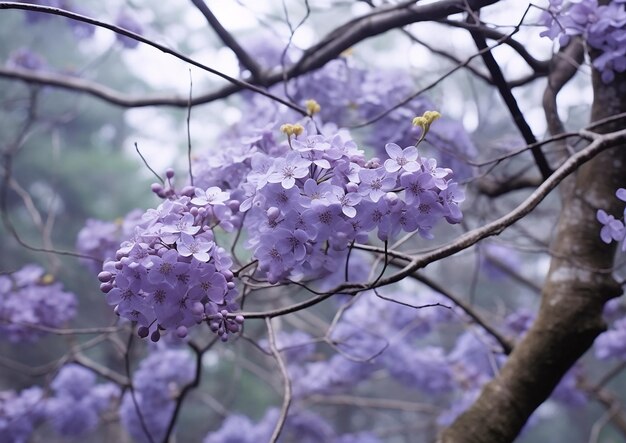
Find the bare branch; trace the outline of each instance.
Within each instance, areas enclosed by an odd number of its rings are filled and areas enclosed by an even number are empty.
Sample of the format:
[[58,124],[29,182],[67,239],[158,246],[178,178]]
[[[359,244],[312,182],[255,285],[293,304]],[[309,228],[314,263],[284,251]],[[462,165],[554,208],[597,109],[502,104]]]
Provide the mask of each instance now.
[[[517,101],[510,88],[495,58],[490,50],[486,50],[488,46],[485,38],[479,30],[471,30],[470,32],[477,48],[481,51],[481,56],[490,73],[493,80],[508,109],[512,116],[515,123],[527,144],[535,144],[537,141],[533,133],[517,103]],[[534,147],[531,151],[535,161],[544,179],[549,177],[552,171],[540,147]],[[470,16],[470,23],[474,18]]]
[[202,357],[204,352],[217,342],[218,337],[215,337],[209,344],[208,346],[202,349],[190,340],[187,345],[192,349],[195,355],[195,372],[193,380],[189,383],[185,385],[177,397],[174,409],[171,416],[165,433],[162,442],[167,443],[170,441],[170,437],[173,431],[183,403],[188,393],[199,386],[202,374]]
[[307,114],[306,110],[298,106],[268,92],[266,90],[245,81],[232,77],[217,70],[192,59],[174,50],[140,35],[115,25],[62,9],[23,3],[7,2],[0,2],[0,10],[5,9],[15,9],[26,10],[44,13],[61,16],[110,30],[114,32],[145,44],[165,53],[188,63],[198,68],[217,76],[242,89],[247,89],[265,96],[306,116]]
[[361,408],[388,409],[429,414],[439,414],[441,411],[437,408],[429,404],[390,399],[360,397],[348,395],[312,395],[306,399],[313,403],[355,406]]
[[429,278],[421,274],[413,273],[411,277],[421,282],[453,302],[466,313],[469,317],[494,338],[500,345],[505,354],[509,354],[513,348],[513,344],[505,337],[501,334],[479,315],[476,311],[457,296],[450,291],[444,288]]
[[[383,8],[353,20],[329,33],[321,42],[306,50],[298,62],[290,67],[284,72],[276,72],[263,77],[260,84],[267,87],[317,69],[339,56],[342,52],[363,40],[382,34],[397,27],[419,22],[434,20],[441,20],[450,15],[465,11],[468,6],[473,9],[481,8],[498,2],[500,0],[442,0],[431,4]],[[210,102],[227,97],[244,89],[250,89],[292,108],[306,116],[305,110],[270,94],[248,81],[235,79],[197,62],[179,53],[134,33],[110,24],[61,9],[11,2],[0,2],[0,9],[19,9],[59,15],[99,26],[152,46],[200,68],[218,75],[232,83],[216,91],[198,96],[191,102],[192,106]],[[87,81],[51,74],[35,73],[21,69],[0,68],[0,76],[32,83],[53,86],[90,94],[120,106],[133,107],[164,105],[185,108],[189,105],[188,98],[180,96],[157,96],[128,98],[123,94]]]
[[261,68],[258,64],[248,53],[224,27],[203,0],[190,0],[204,16],[210,25],[223,43],[233,51],[242,65],[249,70],[253,81],[262,84]]
[[541,179],[532,177],[521,176],[508,180],[502,180],[502,181],[486,177],[478,181],[478,188],[479,192],[489,197],[498,197],[511,192],[531,188],[535,188],[541,184]]
[[514,39],[510,34],[508,35],[482,24],[478,24],[445,19],[443,20],[439,20],[439,23],[454,27],[466,29],[472,31],[478,31],[486,38],[492,40],[499,41],[504,38],[503,43],[509,46],[519,54],[537,74],[544,75],[548,74],[549,65],[550,61],[537,60],[527,51],[526,46]]
[[126,377],[114,371],[109,368],[98,363],[90,359],[81,353],[78,353],[73,356],[73,361],[81,366],[82,366],[109,380],[110,380],[124,388],[130,387],[130,380]]
[[283,378],[283,386],[284,392],[283,397],[283,401],[279,417],[271,437],[269,443],[273,443],[277,442],[286,421],[289,407],[292,399],[292,391],[290,378],[284,361],[276,344],[274,331],[271,322],[271,318],[267,317],[265,321],[268,333],[270,351],[276,360]]
[[584,47],[580,38],[574,37],[567,46],[561,48],[550,63],[550,71],[548,77],[548,82],[543,97],[543,105],[549,131],[553,135],[565,132],[564,126],[559,117],[557,109],[557,95],[576,73],[584,60]]

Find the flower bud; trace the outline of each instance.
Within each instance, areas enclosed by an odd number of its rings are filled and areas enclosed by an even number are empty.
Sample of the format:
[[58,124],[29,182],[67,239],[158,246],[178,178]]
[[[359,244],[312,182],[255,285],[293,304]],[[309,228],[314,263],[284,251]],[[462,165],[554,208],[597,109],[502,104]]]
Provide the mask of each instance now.
[[351,182],[350,182],[346,184],[346,190],[348,193],[352,192],[356,192],[358,189],[358,184]]
[[112,275],[111,272],[106,271],[102,271],[97,276],[99,281],[104,283],[108,282],[112,279]]
[[267,211],[267,216],[270,221],[275,221],[280,215],[280,209],[276,207],[270,207]]
[[150,336],[151,341],[156,343],[157,342],[159,341],[161,337],[160,333],[158,329],[154,330]]
[[180,325],[176,330],[176,335],[180,338],[184,338],[187,336],[188,332],[188,331],[187,327]]
[[146,338],[149,334],[149,328],[145,326],[140,326],[137,331],[138,336],[141,338]]

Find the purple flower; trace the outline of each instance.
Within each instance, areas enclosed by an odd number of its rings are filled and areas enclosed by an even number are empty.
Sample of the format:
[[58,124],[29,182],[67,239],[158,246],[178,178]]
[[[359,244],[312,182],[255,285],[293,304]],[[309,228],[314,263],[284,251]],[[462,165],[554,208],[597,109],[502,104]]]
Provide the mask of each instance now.
[[396,180],[395,176],[388,175],[384,168],[379,168],[375,169],[361,169],[359,172],[360,183],[358,189],[359,194],[365,197],[369,196],[370,199],[374,202],[378,202],[380,198],[386,194],[386,192],[392,190],[396,184]]
[[325,205],[330,204],[330,197],[332,194],[333,186],[326,182],[318,183],[312,179],[307,179],[304,184],[303,189],[301,203],[303,207],[310,207],[312,203],[319,203]]
[[624,224],[620,220],[616,220],[612,215],[607,214],[604,210],[601,209],[597,211],[597,220],[604,225],[603,226],[600,232],[601,239],[608,244],[615,240],[619,242],[624,239],[625,231]]
[[39,325],[54,328],[60,328],[76,314],[76,298],[73,294],[63,291],[62,284],[54,282],[51,275],[45,275],[43,268],[37,265],[27,265],[17,272],[1,276],[0,281],[0,337],[13,342],[34,342],[44,335],[44,331],[34,329],[29,325]]
[[148,273],[148,281],[151,283],[159,283],[164,281],[173,286],[177,284],[177,275],[189,266],[187,264],[178,262],[178,252],[173,249],[164,253],[161,257],[157,256],[152,256],[152,262],[153,264]]
[[429,232],[435,224],[438,218],[441,217],[444,212],[443,207],[436,197],[428,194],[424,194],[417,208],[419,229],[420,234],[427,238],[433,238]]
[[400,185],[405,188],[405,199],[407,204],[419,204],[421,195],[426,192],[433,193],[428,190],[433,189],[435,185],[433,177],[427,173],[420,172],[418,173],[404,173],[400,178]]
[[273,172],[268,178],[268,182],[273,183],[281,183],[282,187],[286,189],[292,188],[295,184],[295,180],[306,177],[309,172],[308,168],[312,161],[302,158],[301,155],[296,152],[291,152],[284,158],[279,158],[275,160],[273,167]]
[[208,252],[214,247],[215,243],[207,240],[201,236],[193,237],[183,232],[182,231],[180,238],[176,243],[178,252],[182,257],[192,257],[201,262],[208,262],[210,259],[210,255]]
[[173,329],[179,326],[190,326],[195,324],[202,319],[202,305],[200,304],[199,309],[196,309],[197,300],[183,292],[173,290],[168,285],[164,285],[154,293],[155,299],[158,294],[163,298],[163,302],[154,304],[154,309],[159,325],[167,329]]
[[465,200],[465,193],[463,189],[461,189],[457,183],[450,183],[445,189],[441,191],[439,198],[445,212],[447,213],[446,218],[450,223],[459,223],[462,219],[462,213],[458,205]]
[[309,224],[314,225],[317,229],[316,241],[319,242],[326,240],[332,235],[340,231],[347,232],[351,229],[341,217],[342,212],[340,204],[332,204],[328,206],[318,205],[314,205],[309,209],[303,212],[302,217]]
[[294,259],[298,262],[302,261],[305,258],[307,251],[306,245],[309,238],[308,234],[304,231],[299,229],[292,231],[280,228],[276,232],[277,241],[276,242],[276,249],[282,254],[292,254]]
[[42,420],[44,416],[44,391],[38,387],[32,387],[27,389],[22,390],[19,394],[13,391],[0,391],[0,441],[4,442],[21,443],[29,441],[31,435],[35,428]]
[[414,172],[419,170],[420,166],[417,161],[419,156],[416,146],[411,146],[403,149],[394,143],[388,143],[385,147],[385,149],[390,158],[384,162],[385,169],[389,172],[397,172],[401,170],[408,172]]
[[53,381],[51,385],[54,395],[46,401],[45,408],[46,415],[54,430],[62,436],[73,437],[83,436],[96,428],[100,420],[99,414],[112,407],[112,400],[120,396],[120,390],[116,385],[110,384],[96,385],[96,375],[90,370],[75,364],[70,364],[64,366]]
[[191,199],[191,203],[195,205],[201,206],[212,205],[221,205],[230,198],[230,193],[222,191],[219,187],[214,186],[204,190],[200,188],[195,188],[195,197]]
[[361,201],[361,197],[359,194],[352,192],[345,193],[343,189],[337,186],[333,186],[332,191],[332,203],[338,203],[341,207],[343,214],[350,218],[354,218],[358,211],[353,207]]
[[274,206],[284,210],[298,203],[301,199],[299,188],[297,187],[286,188],[277,184],[270,184],[263,190],[265,191],[266,203],[269,206]]
[[268,242],[269,243],[261,243],[255,252],[255,256],[258,260],[262,269],[267,271],[268,275],[267,278],[270,283],[276,283],[289,272],[294,263],[293,252],[285,253],[281,253],[277,247],[277,246]]
[[217,272],[212,266],[208,266],[199,273],[193,276],[193,280],[196,284],[189,291],[189,295],[196,300],[200,300],[206,297],[214,303],[221,304],[224,302],[224,297],[228,289],[226,280],[223,274]]
[[441,190],[446,189],[448,184],[445,179],[453,172],[448,168],[443,168],[437,167],[437,161],[433,158],[423,160],[422,164],[424,171],[428,173],[434,178],[435,186]]
[[194,216],[190,213],[186,212],[182,217],[178,214],[173,214],[165,218],[166,223],[161,228],[160,237],[166,244],[173,244],[179,239],[181,232],[192,236],[198,233],[201,228],[200,226],[194,226]]

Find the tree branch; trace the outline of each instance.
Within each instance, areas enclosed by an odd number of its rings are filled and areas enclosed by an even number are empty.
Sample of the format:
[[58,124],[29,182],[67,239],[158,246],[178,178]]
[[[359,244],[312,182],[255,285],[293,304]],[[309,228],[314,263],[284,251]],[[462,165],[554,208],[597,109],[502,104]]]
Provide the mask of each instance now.
[[[319,68],[340,55],[343,51],[368,38],[382,34],[398,27],[418,22],[443,19],[449,15],[465,11],[468,6],[475,10],[498,2],[500,0],[443,0],[435,3],[400,8],[396,7],[380,9],[339,27],[330,33],[319,43],[306,50],[298,62],[291,66],[284,72],[276,72],[262,76],[261,84],[266,87],[294,78]],[[11,2],[0,2],[0,9],[15,9],[28,10],[63,16],[102,27],[149,45],[200,68],[220,76],[233,83],[216,91],[198,96],[191,102],[192,106],[206,103],[225,98],[246,88],[269,97],[306,115],[306,110],[276,97],[251,83],[252,79],[240,80],[228,76],[191,59],[170,49],[117,26],[57,8]],[[28,72],[23,70],[0,68],[0,76],[87,93],[120,106],[133,107],[163,105],[185,108],[190,105],[187,97],[167,96],[137,97],[129,99],[122,94],[105,87],[84,81],[74,81],[62,76]]]
[[267,317],[265,321],[268,333],[270,350],[278,365],[283,379],[283,387],[284,391],[283,396],[283,401],[279,417],[271,437],[269,443],[273,443],[277,442],[286,421],[289,407],[292,399],[292,391],[290,378],[284,361],[276,344],[274,331],[271,322],[271,318]]
[[[217,70],[192,59],[174,50],[140,35],[115,25],[62,9],[24,3],[6,2],[0,2],[0,10],[7,9],[16,9],[32,11],[61,16],[110,30],[114,32],[145,44],[154,48],[166,54],[171,55],[196,67],[219,77],[227,81],[240,89],[247,89],[269,98],[305,116],[307,115],[307,111],[301,107],[272,94],[261,88],[246,81],[235,78],[225,74]],[[187,100],[186,107],[189,104]]]
[[[608,245],[601,241],[599,233],[600,226],[596,219],[596,210],[601,208],[612,214],[621,213],[624,204],[614,197],[616,188],[626,186],[624,167],[626,163],[626,139],[622,136],[619,142],[621,146],[596,157],[580,168],[573,180],[572,193],[565,199],[557,227],[557,234],[551,249],[554,253],[542,295],[542,302],[537,318],[530,329],[514,350],[496,378],[486,385],[475,403],[443,432],[439,441],[443,443],[467,443],[512,442],[535,409],[547,399],[562,377],[589,348],[597,336],[606,329],[602,314],[605,303],[623,291],[611,275],[614,259],[615,243]],[[626,75],[622,74],[609,85],[604,85],[594,69],[593,78],[595,96],[592,111],[592,121],[626,111],[626,97],[619,92],[626,86]],[[605,130],[618,129],[615,124]],[[570,162],[578,153],[569,158],[564,164]],[[605,136],[599,136],[590,146]]]
[[215,16],[203,0],[190,0],[202,14],[224,44],[230,48],[235,54],[242,65],[249,70],[253,81],[262,85],[261,67],[259,65],[248,53],[222,25],[220,21]]
[[[532,130],[526,121],[508,84],[498,64],[490,50],[486,50],[488,46],[484,36],[479,30],[469,30],[477,47],[481,52],[481,56],[490,73],[493,80],[499,92],[511,114],[515,123],[527,144],[533,144],[537,142]],[[552,171],[540,147],[536,147],[530,150],[534,159],[544,179],[549,177]],[[474,20],[473,16],[469,15],[469,20]]]
[[507,45],[517,52],[536,73],[544,75],[548,74],[550,60],[545,61],[536,59],[531,55],[523,44],[514,39],[508,34],[501,33],[501,32],[487,26],[481,24],[462,22],[454,20],[445,19],[443,20],[439,20],[438,22],[449,26],[480,32],[484,37],[495,41],[499,41],[503,39],[503,43]]

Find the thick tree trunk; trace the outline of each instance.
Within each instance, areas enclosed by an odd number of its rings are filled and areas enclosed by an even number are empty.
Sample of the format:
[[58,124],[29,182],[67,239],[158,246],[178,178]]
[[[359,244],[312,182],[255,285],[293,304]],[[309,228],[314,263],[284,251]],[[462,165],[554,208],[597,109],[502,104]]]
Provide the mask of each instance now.
[[[522,341],[517,344],[498,376],[485,386],[477,401],[449,427],[443,431],[439,443],[499,443],[512,442],[536,408],[547,399],[562,377],[589,348],[597,336],[606,329],[601,315],[603,307],[608,300],[621,294],[621,288],[612,277],[611,271],[616,246],[604,244],[600,239],[599,233],[601,226],[596,219],[596,210],[602,208],[615,215],[620,214],[624,204],[615,197],[617,187],[626,187],[626,145],[607,150],[581,167],[570,181],[574,189],[564,199],[555,237],[551,250],[553,256],[542,294],[542,301],[537,319]],[[626,76],[622,75],[609,85],[603,85],[594,71],[594,101],[592,111],[592,121],[626,111]],[[608,132],[621,129],[615,125],[605,125],[601,132]]]

